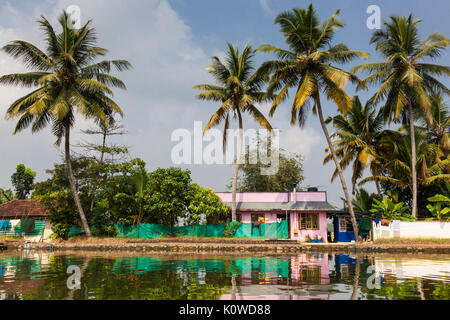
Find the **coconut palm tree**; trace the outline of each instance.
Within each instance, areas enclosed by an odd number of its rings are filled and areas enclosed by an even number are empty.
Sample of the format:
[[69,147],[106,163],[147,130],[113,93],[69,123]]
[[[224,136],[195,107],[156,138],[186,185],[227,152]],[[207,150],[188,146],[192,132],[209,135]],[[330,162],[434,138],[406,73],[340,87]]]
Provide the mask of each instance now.
[[415,146],[414,113],[420,112],[429,117],[431,102],[427,93],[434,91],[449,93],[448,88],[434,77],[450,74],[450,67],[423,62],[427,59],[438,57],[450,43],[450,39],[439,33],[434,33],[421,43],[419,39],[417,25],[421,20],[415,20],[411,15],[407,18],[403,16],[390,16],[390,22],[384,22],[384,27],[374,32],[370,42],[376,45],[376,50],[387,60],[383,62],[370,63],[354,67],[351,72],[367,72],[371,74],[364,81],[366,85],[374,84],[381,85],[370,101],[375,104],[384,99],[385,103],[383,115],[388,122],[401,120],[409,125],[411,140],[412,156],[411,160],[412,170],[412,180],[411,178],[413,196],[412,215],[417,218],[417,173],[415,169],[417,161]]
[[[376,153],[376,146],[383,128],[383,120],[372,105],[367,104],[363,107],[358,96],[354,96],[352,103],[352,108],[347,115],[339,115],[327,119],[327,123],[331,122],[337,130],[330,137],[338,139],[332,142],[335,148],[337,157],[341,159],[340,164],[342,169],[345,170],[353,160],[353,169],[352,182],[353,194],[355,194],[355,187],[358,179],[362,177],[365,168],[369,166],[373,175],[378,175],[382,170],[380,162],[372,155]],[[332,160],[332,154],[330,153],[324,158],[324,164]],[[378,195],[381,194],[379,183],[375,180]],[[333,182],[339,172],[336,170],[333,175],[331,181]],[[329,147],[325,150],[329,153]]]
[[320,122],[331,152],[343,189],[351,217],[356,239],[360,240],[356,221],[351,200],[338,158],[331,140],[324,118],[321,101],[321,92],[328,99],[333,100],[341,113],[346,114],[352,109],[352,99],[343,89],[349,81],[358,82],[357,77],[333,65],[347,62],[357,57],[367,58],[369,54],[351,50],[345,45],[341,44],[332,45],[332,41],[336,31],[345,25],[338,17],[339,9],[321,25],[311,3],[307,9],[296,9],[280,13],[274,22],[280,26],[289,49],[283,49],[270,45],[262,45],[259,50],[269,53],[274,53],[279,60],[266,61],[261,67],[259,73],[269,75],[268,93],[272,93],[280,90],[273,102],[269,115],[273,116],[279,104],[287,98],[289,89],[295,88],[296,91],[291,111],[291,125],[297,123],[302,127],[305,123],[309,108],[313,104],[313,114],[318,114]]
[[429,136],[429,141],[439,146],[440,150],[439,159],[444,160],[450,157],[450,114],[448,107],[441,94],[439,93],[431,96],[431,104],[430,117],[420,116],[419,125],[417,128]]
[[239,139],[234,171],[232,186],[232,221],[236,221],[236,195],[237,181],[243,144],[243,120],[242,115],[246,113],[263,127],[271,132],[272,128],[265,116],[259,111],[256,104],[268,101],[274,97],[263,90],[264,78],[259,74],[255,72],[254,63],[255,50],[250,45],[246,45],[242,52],[228,43],[228,49],[226,55],[226,59],[223,63],[218,57],[212,57],[212,64],[207,67],[207,71],[212,75],[217,84],[216,85],[204,84],[197,85],[192,88],[202,91],[197,96],[199,99],[218,102],[222,104],[212,116],[204,130],[204,134],[209,130],[223,122],[224,124],[223,138],[224,152],[226,152],[227,131],[230,123],[230,117],[238,120],[239,132]]
[[103,56],[107,53],[106,49],[96,46],[97,39],[96,34],[89,21],[79,29],[71,27],[71,20],[67,12],[63,12],[59,19],[59,24],[62,29],[61,33],[57,34],[49,21],[42,16],[38,22],[44,34],[47,47],[45,52],[30,43],[23,41],[12,41],[1,49],[14,58],[22,61],[25,66],[33,71],[26,73],[4,75],[0,79],[0,84],[35,88],[32,92],[16,100],[7,111],[7,119],[19,118],[14,131],[14,135],[30,126],[33,133],[41,130],[51,124],[53,133],[57,138],[56,144],[59,145],[64,137],[65,157],[68,177],[74,198],[86,235],[90,238],[91,232],[79,198],[73,175],[70,152],[70,133],[75,123],[75,111],[87,118],[93,119],[97,122],[107,123],[108,117],[116,112],[122,115],[122,110],[111,98],[113,92],[110,87],[115,87],[126,89],[124,83],[119,79],[109,74],[112,66],[119,71],[127,70],[131,67],[130,63],[123,60],[103,61],[95,63],[98,58]]
[[[411,137],[408,133],[407,135],[398,132],[391,131],[389,134],[380,139],[377,155],[385,168],[385,175],[372,176],[364,179],[359,183],[360,186],[370,181],[378,180],[387,182],[403,189],[409,189],[412,195],[413,188],[411,171],[413,170],[411,159],[412,158]],[[445,173],[445,168],[450,165],[450,158],[443,161],[437,161],[437,157],[440,151],[438,145],[428,142],[427,135],[423,134],[416,130],[414,139],[415,143],[415,150],[417,150],[417,162],[416,171],[417,181],[420,186],[427,186],[439,182],[450,181],[450,174]]]

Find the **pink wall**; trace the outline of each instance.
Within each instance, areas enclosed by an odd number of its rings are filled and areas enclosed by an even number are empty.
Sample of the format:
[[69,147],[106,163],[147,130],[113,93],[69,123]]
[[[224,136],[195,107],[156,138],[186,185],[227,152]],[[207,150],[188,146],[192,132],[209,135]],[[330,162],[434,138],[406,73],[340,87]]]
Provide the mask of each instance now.
[[[316,235],[321,236],[324,243],[327,239],[327,229],[326,212],[318,212],[319,216],[319,230],[301,230],[299,227],[299,212],[290,212],[290,239],[302,241],[305,241],[306,236],[309,235],[313,240]],[[298,234],[294,234],[294,229],[298,229]]]
[[[236,202],[266,202],[268,203],[273,202],[288,202],[289,198],[288,193],[236,193]],[[295,197],[297,201],[301,201],[322,202],[326,201],[326,192],[296,192]],[[215,193],[220,197],[223,202],[232,202],[232,193]],[[291,193],[291,201],[295,200],[294,199],[294,193]]]

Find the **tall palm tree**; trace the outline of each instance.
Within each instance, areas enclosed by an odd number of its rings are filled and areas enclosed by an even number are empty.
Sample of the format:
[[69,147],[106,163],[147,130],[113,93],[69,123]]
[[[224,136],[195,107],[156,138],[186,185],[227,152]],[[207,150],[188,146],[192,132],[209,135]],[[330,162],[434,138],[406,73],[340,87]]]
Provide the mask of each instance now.
[[[381,171],[381,163],[372,155],[376,153],[376,146],[381,134],[383,126],[383,120],[372,105],[367,104],[363,107],[358,96],[354,96],[352,103],[352,108],[347,115],[339,115],[327,119],[327,123],[331,122],[337,130],[330,137],[338,139],[333,141],[337,156],[340,160],[341,169],[345,170],[353,160],[353,169],[352,182],[353,194],[355,194],[355,187],[358,179],[362,177],[365,168],[369,166],[373,175],[378,175]],[[324,158],[324,164],[332,160],[332,154],[330,153]],[[378,195],[382,194],[381,193],[379,182],[375,181]],[[336,170],[333,175],[331,181],[337,177],[338,171]],[[325,149],[328,153],[329,148]]]
[[265,116],[259,111],[256,104],[268,101],[274,96],[268,94],[263,90],[264,80],[263,76],[254,71],[254,63],[255,51],[250,45],[246,45],[242,52],[228,43],[228,48],[225,61],[223,62],[217,57],[212,57],[212,64],[207,67],[207,71],[211,74],[218,85],[202,84],[194,86],[195,89],[202,91],[197,95],[198,99],[220,102],[221,106],[217,110],[212,116],[204,130],[204,134],[211,128],[224,122],[223,140],[224,152],[226,151],[227,132],[230,122],[230,116],[238,120],[239,132],[239,139],[234,171],[232,186],[232,221],[236,221],[236,195],[237,181],[243,144],[243,120],[242,115],[246,113],[255,120],[263,127],[271,132],[272,128]]
[[353,67],[352,72],[367,72],[371,74],[364,80],[364,84],[375,84],[382,85],[371,99],[371,103],[375,104],[385,99],[384,116],[389,122],[402,120],[409,124],[411,140],[412,156],[411,160],[412,166],[412,188],[413,196],[412,215],[417,218],[417,176],[415,168],[417,163],[415,145],[414,113],[421,112],[428,117],[431,104],[428,93],[434,91],[449,93],[447,87],[434,77],[450,74],[450,67],[422,62],[425,60],[438,57],[450,43],[450,39],[439,33],[434,33],[421,43],[418,36],[417,25],[421,20],[414,20],[411,14],[408,18],[401,16],[390,16],[390,22],[384,22],[384,28],[374,32],[370,42],[376,45],[376,50],[387,60],[384,62],[370,63]]
[[22,61],[26,67],[34,71],[26,73],[5,75],[0,78],[0,84],[36,88],[30,93],[14,102],[7,111],[7,119],[19,118],[14,131],[14,135],[30,126],[33,133],[41,130],[48,125],[52,125],[52,132],[57,138],[57,146],[64,137],[65,157],[68,177],[79,215],[87,236],[91,237],[91,232],[79,198],[73,175],[70,153],[70,132],[75,123],[75,111],[87,118],[93,119],[97,122],[107,123],[109,116],[116,112],[122,115],[122,110],[110,97],[113,93],[110,87],[126,88],[121,80],[109,74],[113,65],[119,71],[127,70],[131,67],[130,63],[123,60],[103,61],[95,63],[96,59],[106,54],[108,50],[96,46],[97,39],[96,34],[89,21],[79,29],[70,27],[71,19],[67,12],[63,12],[59,19],[59,24],[62,29],[61,33],[57,34],[51,24],[42,16],[38,22],[44,34],[47,47],[45,52],[25,41],[12,41],[1,49],[14,58]]
[[347,187],[339,161],[326,126],[322,109],[320,94],[322,92],[328,99],[333,100],[341,113],[346,114],[352,109],[351,97],[343,90],[348,81],[356,82],[360,81],[352,74],[332,65],[345,63],[357,57],[367,58],[369,54],[351,50],[344,44],[332,45],[332,40],[337,30],[345,25],[338,17],[339,9],[321,25],[311,3],[307,9],[296,9],[280,13],[274,22],[280,25],[281,31],[284,36],[289,49],[283,49],[270,45],[264,45],[258,48],[264,52],[276,54],[279,60],[268,61],[262,65],[259,71],[262,74],[270,74],[268,92],[270,93],[280,90],[272,105],[269,115],[273,116],[279,104],[287,98],[289,89],[296,87],[296,92],[291,111],[291,126],[297,122],[302,127],[305,123],[310,105],[313,104],[313,113],[318,115],[324,133],[339,175],[351,217],[356,239],[360,241],[356,220]]
[[[374,180],[385,181],[403,189],[409,188],[412,195],[413,188],[411,171],[413,170],[411,159],[412,157],[411,136],[392,131],[380,139],[377,155],[382,162],[387,175],[372,176],[364,179],[358,184],[361,185]],[[450,158],[443,161],[437,161],[437,157],[440,151],[438,145],[431,143],[427,140],[427,135],[423,134],[416,130],[414,139],[415,143],[415,150],[417,150],[417,162],[416,171],[417,181],[420,186],[427,186],[439,182],[450,181],[450,174],[445,173],[445,168],[450,165]]]

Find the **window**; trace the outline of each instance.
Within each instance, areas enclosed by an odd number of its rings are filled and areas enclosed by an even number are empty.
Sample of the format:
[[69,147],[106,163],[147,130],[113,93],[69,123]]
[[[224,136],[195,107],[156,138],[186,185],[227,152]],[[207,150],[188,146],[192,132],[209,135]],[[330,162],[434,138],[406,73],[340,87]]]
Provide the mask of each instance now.
[[252,214],[251,217],[251,221],[252,223],[256,223],[260,222],[264,223],[265,219],[264,218],[264,214]]
[[302,213],[299,217],[299,229],[304,230],[319,230],[319,218],[318,214],[314,214]]
[[339,221],[339,232],[353,232],[353,228],[350,220],[349,222],[348,219],[344,218],[340,218]]
[[236,218],[237,222],[242,222],[242,215],[240,214],[236,214]]

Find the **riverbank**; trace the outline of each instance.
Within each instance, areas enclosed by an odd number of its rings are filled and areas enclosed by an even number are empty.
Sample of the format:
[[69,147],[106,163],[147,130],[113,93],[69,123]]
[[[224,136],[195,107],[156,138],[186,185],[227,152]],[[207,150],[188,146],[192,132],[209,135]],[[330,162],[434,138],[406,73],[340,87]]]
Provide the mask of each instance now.
[[22,240],[2,240],[3,244],[7,246],[9,250],[65,251],[99,251],[103,252],[126,251],[142,252],[151,254],[156,253],[221,253],[235,255],[247,253],[256,254],[277,254],[311,252],[336,253],[412,253],[450,254],[450,241],[446,240],[427,239],[387,240],[357,244],[353,243],[303,243],[295,241],[283,240],[226,239],[222,238],[210,238],[206,239],[190,238],[144,239],[96,238],[91,239],[79,238],[74,238],[66,241],[53,241],[49,243],[27,243]]

